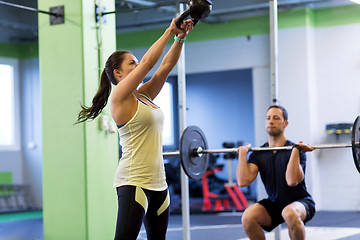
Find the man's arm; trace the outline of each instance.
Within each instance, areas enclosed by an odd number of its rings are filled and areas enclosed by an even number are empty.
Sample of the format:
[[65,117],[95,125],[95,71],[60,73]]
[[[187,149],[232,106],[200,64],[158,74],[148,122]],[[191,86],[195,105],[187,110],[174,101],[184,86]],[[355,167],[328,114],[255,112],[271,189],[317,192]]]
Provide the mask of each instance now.
[[238,162],[237,166],[236,173],[237,182],[240,187],[244,187],[249,185],[256,179],[258,172],[258,168],[255,164],[251,163],[247,163],[247,154],[251,147],[252,146],[248,144],[245,146],[239,147],[238,150]]
[[286,178],[287,184],[290,186],[295,186],[304,180],[304,173],[300,163],[300,151],[305,152],[311,151],[315,149],[311,147],[302,143],[303,142],[299,142],[299,143],[295,145],[297,147],[293,147],[291,154],[290,159],[288,163],[285,176]]

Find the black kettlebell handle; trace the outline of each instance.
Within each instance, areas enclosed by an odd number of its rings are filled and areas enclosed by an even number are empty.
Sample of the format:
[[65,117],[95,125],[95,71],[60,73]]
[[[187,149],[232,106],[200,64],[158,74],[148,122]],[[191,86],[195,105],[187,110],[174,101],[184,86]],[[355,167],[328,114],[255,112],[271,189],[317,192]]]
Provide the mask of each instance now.
[[187,10],[182,13],[180,17],[176,20],[176,25],[179,29],[183,29],[181,27],[182,22],[190,15],[190,8],[187,9]]
[[[182,23],[188,15],[186,14],[184,14],[186,11],[177,19],[175,23],[178,28],[181,29],[182,29],[181,26]],[[199,20],[197,19],[192,19],[193,25],[193,27],[197,24]]]

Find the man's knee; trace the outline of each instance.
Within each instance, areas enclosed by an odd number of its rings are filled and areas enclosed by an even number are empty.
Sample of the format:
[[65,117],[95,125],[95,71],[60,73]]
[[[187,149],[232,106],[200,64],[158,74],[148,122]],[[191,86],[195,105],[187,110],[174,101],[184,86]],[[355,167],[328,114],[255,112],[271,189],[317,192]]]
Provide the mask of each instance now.
[[303,226],[303,223],[301,219],[301,212],[296,209],[291,208],[287,207],[285,207],[282,212],[282,216],[285,222],[288,226],[289,227],[296,227]]
[[251,225],[254,220],[252,214],[250,213],[252,212],[248,210],[250,209],[246,209],[243,213],[242,218],[242,222],[244,229],[248,227],[250,225]]
[[251,208],[247,208],[244,212],[242,216],[242,220],[243,228],[245,229],[252,228],[250,227],[261,225],[265,217],[260,211],[259,213],[259,209]]

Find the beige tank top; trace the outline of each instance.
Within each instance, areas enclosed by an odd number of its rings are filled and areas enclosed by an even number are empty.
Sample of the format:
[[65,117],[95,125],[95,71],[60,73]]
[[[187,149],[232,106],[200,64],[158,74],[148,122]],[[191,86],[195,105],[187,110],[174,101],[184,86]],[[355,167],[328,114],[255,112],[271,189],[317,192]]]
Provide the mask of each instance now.
[[115,176],[114,187],[118,187],[124,185],[129,185],[138,186],[146,189],[159,191],[164,190],[167,188],[162,151],[162,132],[164,117],[163,113],[161,109],[155,109],[145,104],[138,100],[138,107],[136,112],[130,121],[118,129],[123,153],[118,166]]

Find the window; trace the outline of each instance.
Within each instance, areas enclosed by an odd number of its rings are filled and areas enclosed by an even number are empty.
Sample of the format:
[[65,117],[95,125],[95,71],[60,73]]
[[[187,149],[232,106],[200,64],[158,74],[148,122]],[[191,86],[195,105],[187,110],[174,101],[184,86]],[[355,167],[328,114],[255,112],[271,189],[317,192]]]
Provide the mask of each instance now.
[[[179,141],[179,129],[178,125],[179,123],[178,118],[179,112],[178,114],[178,109],[177,78],[173,76],[169,76],[162,89],[155,99],[154,98],[154,103],[161,108],[164,114],[163,137],[163,150],[174,150],[178,149]],[[147,82],[151,78],[146,78],[143,82]]]
[[19,149],[19,136],[18,138],[19,130],[14,126],[18,126],[18,111],[17,101],[16,101],[18,97],[17,92],[17,83],[16,78],[17,62],[15,61],[0,59],[0,109],[2,109],[0,120],[0,150],[15,150]]
[[161,107],[161,108],[164,113],[163,139],[163,144],[164,146],[175,145],[174,129],[174,119],[173,114],[174,110],[173,95],[173,88],[171,83],[167,82],[166,82],[163,87],[161,91],[158,95],[154,100],[155,104]]

